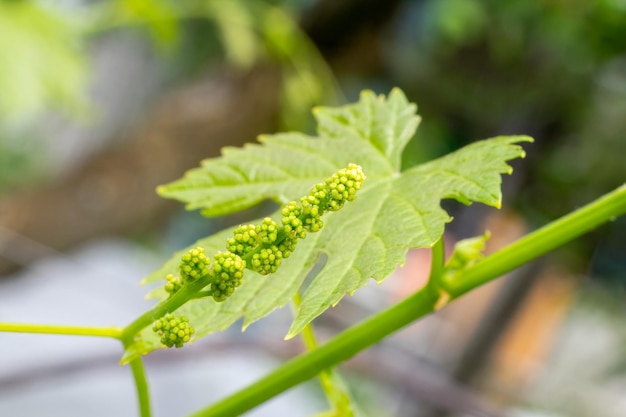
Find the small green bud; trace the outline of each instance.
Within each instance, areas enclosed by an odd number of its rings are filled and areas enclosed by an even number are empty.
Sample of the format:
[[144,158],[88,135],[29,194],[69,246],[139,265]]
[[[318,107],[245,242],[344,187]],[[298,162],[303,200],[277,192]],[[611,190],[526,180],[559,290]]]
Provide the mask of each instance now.
[[256,226],[256,233],[259,237],[262,244],[272,244],[277,240],[279,228],[275,221],[268,217],[263,219],[261,224]]
[[322,228],[323,224],[321,217],[323,215],[323,211],[320,208],[320,200],[312,195],[304,196],[300,200],[302,211],[301,217],[304,229],[309,232],[317,232]]
[[365,176],[360,166],[350,163],[348,167],[340,170],[335,174],[326,180],[325,183],[329,192],[329,199],[327,202],[327,208],[331,211],[336,211],[342,208],[345,202],[356,200],[356,194],[365,179]]
[[298,237],[296,236],[292,236],[288,235],[278,246],[278,250],[282,253],[282,257],[284,258],[288,258],[292,253],[295,249],[298,241]]
[[261,251],[253,255],[251,269],[263,275],[274,273],[282,263],[283,253],[277,246],[273,245],[269,247],[261,249]]
[[179,277],[175,276],[172,274],[168,274],[166,277],[167,282],[164,286],[165,291],[169,293],[169,294],[173,294],[179,290],[182,286],[182,281]]
[[302,208],[296,201],[292,201],[285,205],[280,213],[284,216],[281,221],[283,225],[283,229],[287,234],[289,236],[293,236],[302,239],[306,237],[306,231],[300,218],[302,212]]
[[189,342],[195,330],[189,323],[188,317],[176,317],[171,314],[167,314],[154,322],[152,329],[157,335],[162,336],[160,340],[162,344],[170,348],[173,347],[179,348],[183,347],[184,343]]
[[212,272],[214,276],[214,281],[211,285],[212,295],[215,301],[221,302],[227,299],[241,283],[246,265],[246,261],[236,254],[228,252],[223,253],[218,253],[214,256]]
[[227,250],[240,256],[244,256],[258,245],[259,241],[259,237],[256,230],[257,226],[251,224],[240,226],[234,230],[233,237],[227,240]]
[[208,272],[208,267],[210,263],[209,259],[206,257],[204,248],[199,247],[192,249],[181,257],[181,261],[179,266],[179,270],[182,278],[186,281],[193,281],[207,274]]

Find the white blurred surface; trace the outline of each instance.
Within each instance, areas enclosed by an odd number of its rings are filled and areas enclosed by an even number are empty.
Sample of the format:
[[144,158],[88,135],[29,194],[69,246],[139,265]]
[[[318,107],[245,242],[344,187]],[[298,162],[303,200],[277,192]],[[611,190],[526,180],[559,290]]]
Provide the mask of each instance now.
[[[117,365],[123,351],[118,341],[104,338],[6,333],[0,333],[0,416],[36,417],[107,416],[138,416],[135,390],[130,369]],[[75,325],[124,326],[153,304],[143,299],[148,289],[139,286],[140,279],[156,268],[160,261],[125,241],[107,240],[89,245],[69,256],[43,260],[12,279],[0,282],[0,321]],[[181,350],[159,353],[157,360],[148,355],[145,362],[155,416],[170,417],[182,416],[203,407],[274,369],[280,363],[256,349],[237,350],[219,349],[212,352],[210,344],[200,342]],[[286,415],[291,416],[306,416],[325,408],[315,391],[305,385],[289,391],[247,414],[255,417]],[[217,340],[225,336],[216,333]]]

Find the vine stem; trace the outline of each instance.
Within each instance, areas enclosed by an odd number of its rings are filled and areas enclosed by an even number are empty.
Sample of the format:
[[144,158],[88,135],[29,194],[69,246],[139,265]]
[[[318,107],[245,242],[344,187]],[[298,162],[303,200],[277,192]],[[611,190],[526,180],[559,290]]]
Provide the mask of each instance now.
[[[290,388],[314,377],[322,370],[336,365],[350,358],[356,354],[416,320],[434,311],[440,295],[427,285],[404,300],[343,332],[316,349],[288,361],[272,372],[248,386],[208,407],[191,414],[190,417],[227,417],[241,414],[274,397]],[[444,283],[451,296],[457,297],[514,269],[589,231],[600,224],[610,221],[626,212],[626,184],[576,211],[525,237],[508,247],[485,258],[454,277],[444,277]]]
[[315,377],[320,371],[329,368],[347,360],[365,348],[376,343],[393,332],[407,325],[416,319],[432,312],[437,300],[437,294],[428,289],[424,288],[392,307],[355,326],[348,329],[316,349],[290,360],[269,374],[231,396],[224,399],[205,409],[200,410],[190,415],[190,417],[227,417],[239,415],[294,386]]
[[[316,349],[318,345],[311,323],[309,323],[302,332],[301,336],[304,344],[307,351],[311,351]],[[298,293],[296,293],[293,300],[296,311],[300,307],[301,303],[301,295]]]
[[626,213],[626,183],[613,191],[545,226],[523,237],[497,252],[473,264],[471,268],[457,272],[445,277],[443,283],[445,288],[454,299],[483,284],[515,269],[542,255],[555,249],[602,224]]
[[430,272],[427,285],[431,290],[435,291],[439,291],[441,287],[441,282],[443,278],[444,273],[445,251],[445,246],[443,236],[435,242],[432,248],[431,257],[431,265]]
[[12,323],[0,322],[0,332],[26,333],[37,334],[46,334],[67,335],[82,336],[107,337],[119,339],[123,330],[119,327],[105,327],[83,326],[75,326],[27,323]]
[[129,363],[135,384],[136,392],[137,394],[140,417],[151,417],[152,413],[151,412],[150,398],[147,379],[141,356],[131,360]]
[[153,322],[166,314],[174,311],[188,301],[198,296],[197,294],[206,295],[200,292],[215,279],[211,274],[206,274],[198,279],[182,287],[180,290],[140,316],[131,323],[122,329],[120,338],[125,346],[130,346],[136,334],[146,327],[152,324]]
[[[349,398],[347,393],[333,381],[333,377],[334,369],[331,368],[320,371],[318,377],[322,388],[328,401],[334,410],[343,410],[347,404],[343,404],[342,400]],[[301,336],[307,351],[312,351],[318,348],[318,344],[313,327],[311,322],[304,327]],[[297,292],[294,298],[294,304],[297,310],[301,303],[301,295]]]

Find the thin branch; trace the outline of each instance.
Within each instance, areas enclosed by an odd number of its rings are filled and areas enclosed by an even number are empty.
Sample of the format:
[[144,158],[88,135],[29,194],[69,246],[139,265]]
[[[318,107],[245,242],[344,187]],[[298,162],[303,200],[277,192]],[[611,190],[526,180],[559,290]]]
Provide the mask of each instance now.
[[130,361],[130,366],[134,379],[139,405],[140,417],[152,417],[148,385],[146,376],[141,356]]
[[119,339],[123,330],[119,327],[105,327],[83,326],[54,325],[48,324],[16,323],[10,323],[0,322],[0,332],[28,333],[41,334],[52,334],[59,335],[82,336],[107,337]]

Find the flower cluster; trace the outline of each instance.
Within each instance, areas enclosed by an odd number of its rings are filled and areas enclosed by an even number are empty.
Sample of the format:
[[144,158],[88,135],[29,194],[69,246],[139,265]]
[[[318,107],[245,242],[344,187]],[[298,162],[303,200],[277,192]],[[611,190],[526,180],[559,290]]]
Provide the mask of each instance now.
[[323,215],[327,211],[337,211],[341,209],[345,203],[356,199],[356,192],[360,189],[365,178],[365,176],[360,166],[350,163],[348,167],[340,170],[332,176],[325,180],[324,184],[316,184],[313,188],[308,199],[314,206],[318,206],[319,215]]
[[227,241],[227,249],[231,252],[248,260],[248,268],[261,274],[265,275],[276,271],[283,259],[289,256],[295,247],[295,243],[290,244],[284,240],[294,240],[288,238],[277,223],[272,219],[266,216],[259,225],[243,225],[238,227],[234,231],[233,237]]
[[179,277],[172,274],[167,274],[166,279],[167,283],[164,286],[165,291],[169,293],[169,294],[173,294],[179,290],[182,286],[182,281]]
[[208,273],[209,260],[205,254],[205,250],[200,247],[192,249],[181,257],[179,268],[180,274],[184,281],[193,281]]
[[320,217],[328,211],[336,211],[342,208],[345,202],[354,200],[365,178],[364,174],[360,166],[351,163],[347,168],[341,169],[323,183],[316,184],[307,196],[302,197],[299,202],[293,201],[286,204],[281,211],[282,217],[280,226],[268,216],[258,225],[243,225],[235,229],[233,237],[227,241],[227,249],[237,255],[248,261],[247,267],[261,274],[265,275],[275,272],[280,266],[283,259],[288,258],[295,249],[298,239],[304,239],[307,233],[318,232],[324,224]]
[[234,292],[235,288],[241,285],[244,270],[246,266],[246,261],[236,254],[229,252],[217,253],[214,257],[214,261],[212,267],[213,281],[211,285],[212,295],[215,301],[223,301],[230,296]]
[[283,217],[281,221],[283,225],[283,229],[288,235],[293,236],[297,238],[304,239],[306,236],[306,231],[304,227],[303,223],[300,217],[302,214],[302,208],[296,201],[291,201],[282,208],[281,213]]
[[362,168],[355,164],[350,164],[347,168],[342,169],[321,183],[316,184],[307,196],[302,197],[299,202],[289,202],[282,210],[282,222],[285,232],[292,236],[304,238],[307,232],[318,232],[324,225],[320,217],[328,211],[336,211],[342,208],[346,202],[353,201],[365,178]]
[[161,336],[160,342],[167,347],[174,347],[179,348],[183,347],[184,343],[188,342],[194,333],[194,328],[190,325],[187,317],[176,317],[171,314],[167,314],[156,321],[155,321],[152,328],[154,332]]
[[[289,257],[295,249],[298,240],[306,237],[307,233],[318,232],[324,224],[320,217],[327,212],[340,210],[346,202],[353,201],[365,178],[364,174],[360,166],[350,163],[347,168],[342,169],[321,183],[314,185],[307,196],[286,204],[281,211],[281,224],[266,216],[259,225],[250,224],[237,227],[226,245],[227,252],[214,254],[212,262],[206,257],[204,249],[200,247],[194,248],[181,257],[179,268],[181,279],[171,274],[166,277],[165,290],[172,295],[189,283],[194,283],[198,288],[204,285],[204,289],[192,296],[212,296],[215,301],[222,302],[232,295],[237,287],[241,285],[245,267],[263,275],[275,273],[284,259]],[[176,319],[169,313],[154,324],[153,330],[162,336],[161,341],[167,346],[181,347],[184,342],[188,341],[193,331],[186,318]]]
[[227,250],[232,253],[236,254],[240,256],[244,256],[255,248],[258,244],[258,239],[255,225],[250,224],[248,225],[242,225],[235,229],[233,233],[233,237],[227,240]]
[[181,277],[169,274],[166,277],[167,282],[164,286],[165,291],[171,295],[180,290],[185,283],[197,280],[199,278],[208,274],[210,262],[205,253],[204,248],[198,247],[190,250],[182,256],[179,265],[179,270]]
[[330,198],[327,203],[329,211],[336,211],[342,208],[345,203],[356,199],[356,192],[360,189],[362,184],[365,179],[365,176],[360,166],[354,164],[350,164],[347,168],[342,169],[325,181],[325,185],[330,191]]

